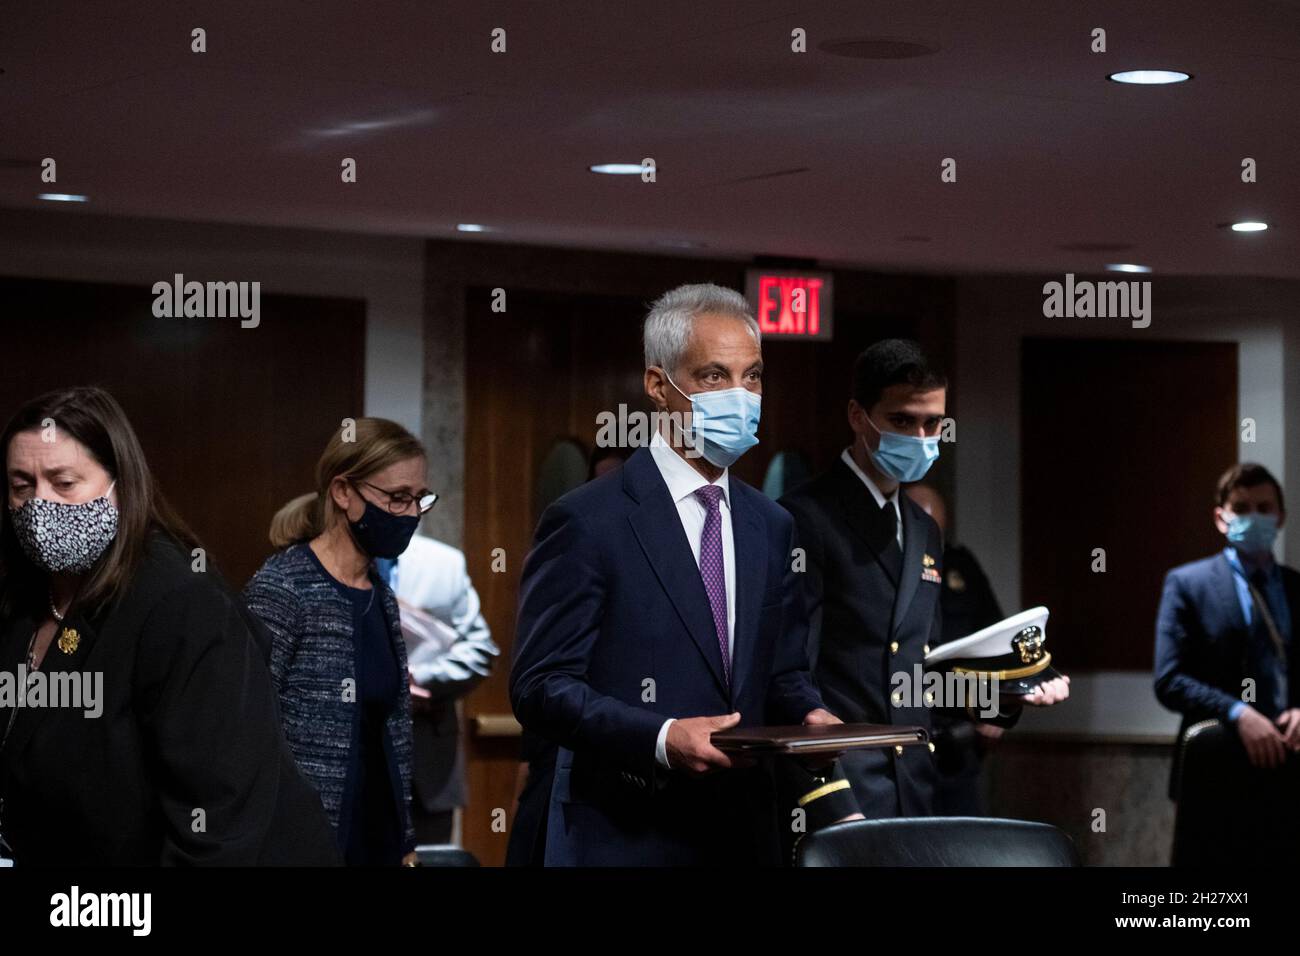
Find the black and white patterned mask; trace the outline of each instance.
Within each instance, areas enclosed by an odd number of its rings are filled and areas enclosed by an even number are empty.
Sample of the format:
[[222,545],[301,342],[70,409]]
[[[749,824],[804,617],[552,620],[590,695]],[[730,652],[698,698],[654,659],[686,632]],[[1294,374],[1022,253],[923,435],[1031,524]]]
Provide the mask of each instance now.
[[33,498],[10,510],[16,534],[23,551],[34,564],[50,573],[83,573],[91,568],[112,542],[118,529],[118,511],[109,498],[115,481],[102,496],[82,504],[67,504]]

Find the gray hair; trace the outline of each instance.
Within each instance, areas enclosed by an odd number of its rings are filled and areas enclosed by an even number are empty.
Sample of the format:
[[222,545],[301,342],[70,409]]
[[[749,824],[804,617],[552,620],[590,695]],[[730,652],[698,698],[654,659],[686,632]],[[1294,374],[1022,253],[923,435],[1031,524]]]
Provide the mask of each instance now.
[[703,314],[714,313],[731,316],[744,321],[757,343],[761,345],[761,333],[745,298],[738,291],[712,284],[687,284],[668,291],[653,303],[645,320],[643,334],[645,367],[657,366],[671,372],[677,368],[688,344],[695,318]]

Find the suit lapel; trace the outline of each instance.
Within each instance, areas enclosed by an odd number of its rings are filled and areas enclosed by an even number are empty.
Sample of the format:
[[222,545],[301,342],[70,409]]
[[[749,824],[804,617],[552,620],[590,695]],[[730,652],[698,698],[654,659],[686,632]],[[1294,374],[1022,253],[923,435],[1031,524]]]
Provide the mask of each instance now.
[[648,449],[642,448],[632,455],[624,466],[624,488],[638,505],[628,517],[633,531],[660,584],[673,604],[682,623],[706,661],[721,691],[728,694],[723,668],[720,646],[707,593],[675,505]]
[[1229,613],[1235,632],[1245,635],[1248,629],[1236,587],[1235,574],[1226,556],[1220,553],[1214,564],[1217,596],[1221,603],[1230,609]]
[[900,511],[903,517],[903,531],[904,549],[900,575],[901,580],[897,591],[893,615],[892,632],[897,633],[917,590],[922,569],[922,559],[926,546],[926,525],[917,518],[921,510],[900,492]]
[[844,522],[869,548],[883,571],[897,589],[900,582],[896,578],[891,564],[881,556],[893,541],[885,524],[877,519],[878,508],[870,491],[842,460],[837,460],[833,466],[836,480],[838,502]]
[[746,506],[737,481],[733,476],[729,481],[731,496],[730,500],[735,560],[735,604],[736,614],[732,660],[732,673],[733,699],[738,700],[754,656],[763,596],[766,589],[766,569],[767,549],[763,527],[755,509]]

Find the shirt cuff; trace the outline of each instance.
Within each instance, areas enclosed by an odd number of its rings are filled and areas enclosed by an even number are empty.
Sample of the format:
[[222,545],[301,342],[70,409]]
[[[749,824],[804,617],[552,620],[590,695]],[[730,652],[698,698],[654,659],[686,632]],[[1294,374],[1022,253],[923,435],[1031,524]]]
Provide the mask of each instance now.
[[1245,709],[1247,705],[1242,701],[1239,700],[1233,703],[1228,713],[1228,720],[1231,722],[1235,722],[1240,715]]
[[656,762],[665,769],[671,769],[667,754],[666,743],[669,726],[674,722],[674,718],[670,718],[665,721],[660,729],[656,742],[655,753]]

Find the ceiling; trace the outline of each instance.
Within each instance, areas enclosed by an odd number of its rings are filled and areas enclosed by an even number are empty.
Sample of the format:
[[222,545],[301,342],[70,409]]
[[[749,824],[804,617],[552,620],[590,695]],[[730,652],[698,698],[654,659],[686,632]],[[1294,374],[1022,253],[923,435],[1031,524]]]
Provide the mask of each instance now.
[[[978,3],[657,0],[653,3],[378,0],[374,2],[48,2],[4,5],[0,45],[0,207],[47,208],[52,216],[101,214],[318,228],[412,236],[457,237],[456,223],[484,223],[492,231],[466,239],[664,252],[694,242],[694,254],[729,257],[782,256],[891,269],[955,272],[1086,272],[1116,261],[1148,264],[1158,273],[1300,276],[1300,3],[1278,0],[1084,3],[1024,0]],[[825,42],[866,37],[904,38],[938,51],[913,59],[851,59],[820,51]],[[1180,68],[1195,79],[1171,87],[1132,87],[1109,82],[1106,74],[1130,68]],[[587,165],[647,159],[656,163],[656,182],[591,174]],[[1241,236],[1219,226],[1240,219],[1264,219],[1269,232]],[[86,204],[52,204],[35,198],[47,190],[88,195]],[[39,183],[39,161],[57,159],[58,185]],[[492,28],[506,28],[506,54],[489,51]],[[1241,182],[1242,158],[1258,161],[1258,183]],[[1106,29],[1108,53],[1091,53],[1091,30]],[[206,29],[207,53],[190,52],[192,28]],[[794,28],[807,31],[808,53],[790,52]],[[357,183],[341,183],[340,162],[357,161]],[[940,163],[955,158],[957,182],[942,183]]]

